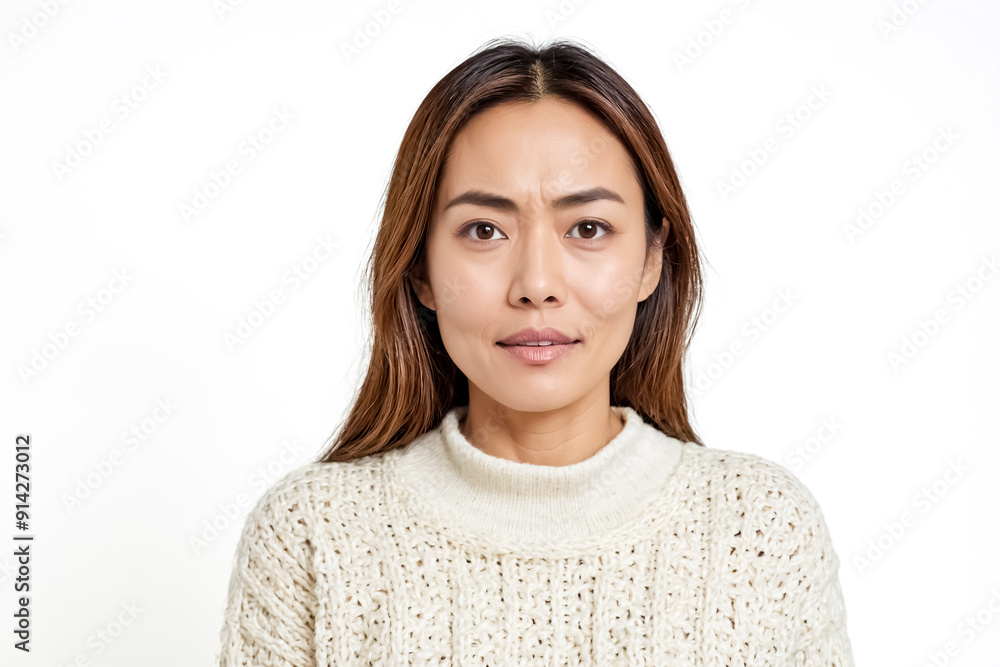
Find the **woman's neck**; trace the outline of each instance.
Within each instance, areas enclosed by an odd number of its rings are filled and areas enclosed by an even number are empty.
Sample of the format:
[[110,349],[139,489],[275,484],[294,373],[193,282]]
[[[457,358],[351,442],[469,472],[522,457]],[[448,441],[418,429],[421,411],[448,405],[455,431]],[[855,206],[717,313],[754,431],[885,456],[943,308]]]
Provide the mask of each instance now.
[[604,534],[643,512],[662,491],[681,456],[682,443],[663,434],[629,407],[612,407],[616,419],[625,418],[625,424],[613,438],[591,456],[575,463],[551,466],[517,462],[485,453],[464,435],[458,425],[467,416],[468,406],[452,407],[439,426],[393,456],[402,481],[449,525],[464,527],[495,544],[556,544],[590,535]]
[[513,410],[494,401],[476,401],[474,396],[470,396],[470,403],[458,425],[461,434],[475,447],[488,455],[516,462],[548,466],[570,465],[590,458],[619,434],[625,425],[625,419],[605,402],[597,401],[573,404],[557,410],[542,412],[525,412]]

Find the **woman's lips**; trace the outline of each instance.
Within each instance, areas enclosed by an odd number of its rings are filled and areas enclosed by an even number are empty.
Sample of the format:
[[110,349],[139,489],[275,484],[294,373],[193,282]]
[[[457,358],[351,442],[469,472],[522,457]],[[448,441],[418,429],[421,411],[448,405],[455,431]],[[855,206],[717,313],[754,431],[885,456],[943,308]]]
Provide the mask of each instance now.
[[575,342],[573,338],[553,327],[546,327],[542,329],[527,328],[510,335],[502,339],[499,343],[507,345],[514,345],[537,342],[548,342],[562,344]]
[[542,345],[507,345],[500,343],[496,344],[519,360],[530,364],[546,363],[563,357],[568,354],[578,345],[579,341],[569,343]]

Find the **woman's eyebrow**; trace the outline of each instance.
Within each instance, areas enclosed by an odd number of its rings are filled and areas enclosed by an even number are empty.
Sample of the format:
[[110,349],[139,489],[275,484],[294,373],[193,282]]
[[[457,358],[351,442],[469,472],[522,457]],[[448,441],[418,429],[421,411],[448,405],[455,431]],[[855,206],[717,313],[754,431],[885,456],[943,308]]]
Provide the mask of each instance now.
[[[459,204],[469,204],[506,211],[517,211],[518,207],[514,201],[505,197],[480,190],[470,190],[452,199],[445,207],[444,211]],[[599,200],[610,200],[625,204],[624,199],[616,193],[602,186],[597,186],[564,195],[552,200],[552,206],[557,209],[568,208]]]

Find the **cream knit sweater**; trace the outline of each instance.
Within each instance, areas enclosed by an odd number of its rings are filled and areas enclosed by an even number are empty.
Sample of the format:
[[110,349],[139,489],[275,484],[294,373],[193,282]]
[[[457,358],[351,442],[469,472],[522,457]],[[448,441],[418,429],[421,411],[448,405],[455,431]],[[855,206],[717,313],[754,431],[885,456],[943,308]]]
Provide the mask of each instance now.
[[542,466],[490,456],[470,443],[458,428],[467,408],[456,407],[432,430],[402,448],[347,463],[309,463],[289,473],[268,490],[248,515],[235,555],[221,640],[221,667],[368,665],[556,665],[853,666],[836,556],[824,518],[811,493],[789,471],[756,455],[707,448],[668,437],[628,407],[614,408],[626,422],[620,434],[590,458],[568,466]]

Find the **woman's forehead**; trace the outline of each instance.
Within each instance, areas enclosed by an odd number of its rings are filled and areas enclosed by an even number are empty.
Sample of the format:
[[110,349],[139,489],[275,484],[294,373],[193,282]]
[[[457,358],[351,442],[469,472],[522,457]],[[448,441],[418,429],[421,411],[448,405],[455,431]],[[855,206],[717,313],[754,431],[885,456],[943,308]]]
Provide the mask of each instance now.
[[614,135],[582,108],[568,102],[546,99],[539,102],[502,105],[482,112],[471,120],[454,138],[439,184],[439,202],[442,206],[469,189],[508,193],[506,196],[550,200],[577,190],[602,186],[629,197],[640,191],[629,154]]

